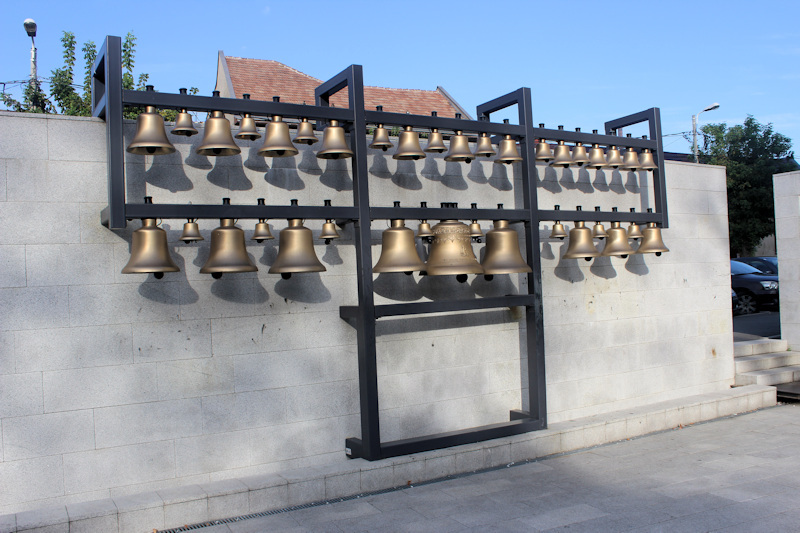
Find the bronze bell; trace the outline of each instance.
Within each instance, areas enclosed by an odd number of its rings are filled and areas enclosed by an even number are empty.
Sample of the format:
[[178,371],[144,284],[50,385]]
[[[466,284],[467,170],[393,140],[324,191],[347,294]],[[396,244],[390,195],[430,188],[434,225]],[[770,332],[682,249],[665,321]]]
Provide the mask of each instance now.
[[653,154],[651,150],[645,147],[640,155],[639,159],[640,163],[640,169],[647,171],[651,171],[657,168],[658,166],[654,160]]
[[624,258],[636,252],[630,247],[626,230],[620,226],[620,221],[612,221],[611,226],[607,232],[608,238],[601,254],[603,257],[617,256]]
[[[249,113],[245,113],[240,121],[240,126],[239,130],[235,136],[238,139],[255,140],[261,137],[261,136],[257,129],[255,121]],[[250,95],[246,93],[242,95],[243,99],[248,100],[250,99]]]
[[[323,225],[321,233],[319,239],[323,239],[326,245],[331,244],[331,240],[341,238],[336,228],[336,224],[334,223],[333,219],[326,219],[326,221]],[[327,207],[331,206],[331,200],[324,200],[324,205]]]
[[[383,124],[379,123],[374,131],[372,144],[370,143],[369,147],[375,149],[381,149],[385,151],[394,146],[393,145],[389,138],[389,133]],[[378,110],[382,111],[382,106],[378,106]]]
[[404,131],[400,133],[398,148],[395,154],[393,154],[393,159],[398,160],[417,160],[427,157],[420,146],[418,133],[414,132],[412,126],[404,126]]
[[[428,142],[424,150],[425,152],[434,153],[442,153],[446,151],[448,147],[444,144],[443,135],[439,132],[438,128],[431,128],[431,131],[428,137]],[[437,111],[431,111],[431,116],[437,117]]]
[[[142,227],[132,232],[131,257],[121,272],[125,274],[140,273],[152,273],[156,279],[161,279],[164,272],[179,272],[179,268],[170,257],[166,232],[158,226],[155,218],[146,218],[142,220]],[[150,197],[145,197],[145,203],[152,203]]]
[[551,161],[554,157],[553,152],[549,145],[545,139],[541,139],[536,145],[535,153],[535,157],[536,161],[540,161],[547,162]]
[[331,120],[323,133],[322,149],[316,153],[318,158],[327,159],[340,159],[353,157],[353,152],[349,149],[346,141],[344,128],[340,126],[338,120]]
[[519,245],[519,236],[516,230],[510,228],[508,220],[495,220],[493,229],[488,231],[486,235],[486,250],[482,265],[484,269],[484,277],[488,280],[495,274],[525,273],[532,272],[531,268],[522,257]]
[[[405,226],[403,219],[392,219],[390,228],[383,231],[382,238],[381,256],[373,269],[373,273],[403,272],[410,275],[414,271],[422,271],[426,268],[417,251],[414,240],[414,232]],[[399,207],[399,202],[395,202],[395,207]]]
[[[648,222],[646,228],[644,228],[641,243],[636,251],[637,254],[652,253],[659,257],[663,252],[669,252],[662,239],[661,230],[656,224],[655,222]],[[650,208],[648,211],[651,212]]]
[[[431,227],[427,220],[428,219],[421,219],[418,227],[417,236],[418,237],[427,242],[431,241],[434,235]],[[421,208],[427,208],[427,202],[423,201],[419,203]]]
[[569,167],[572,163],[572,157],[570,149],[563,140],[559,140],[555,150],[555,154],[553,160],[550,162],[551,166],[565,168]]
[[[600,221],[596,221],[596,223],[593,228],[592,233],[593,237],[601,240],[607,237],[607,234],[602,223]],[[595,211],[599,213],[600,211],[600,206],[595,207]]]
[[[637,240],[642,238],[643,236],[639,226],[635,222],[631,222],[627,230],[628,238]],[[630,208],[630,213],[635,213],[635,208]]]
[[[267,126],[265,134],[265,139],[264,143],[257,153],[262,156],[267,157],[291,157],[296,155],[300,152],[292,143],[289,131],[289,125],[282,121],[282,116],[278,115],[273,115],[271,121]],[[273,102],[279,102],[280,98],[274,95]]]
[[[172,135],[176,135],[189,137],[198,133],[197,129],[194,128],[192,116],[188,113],[186,109],[182,108],[176,117],[175,125],[171,131]],[[179,91],[181,95],[187,95],[187,89],[182,87]]]
[[318,139],[314,133],[314,126],[309,122],[307,118],[301,118],[301,122],[298,124],[297,133],[294,139],[294,143],[297,143],[310,145],[318,142]]
[[520,155],[517,146],[516,140],[512,139],[512,135],[505,135],[503,140],[501,140],[498,149],[498,156],[495,160],[495,163],[502,164],[511,164],[515,162],[520,162],[524,159]]
[[[225,273],[253,272],[259,270],[250,259],[247,253],[245,241],[244,231],[235,225],[234,218],[222,218],[218,227],[212,231],[209,257],[199,272],[206,274],[212,274],[212,278],[219,279]],[[230,205],[230,200],[226,198],[222,200],[225,205]]]
[[[563,225],[559,220],[555,220],[549,238],[553,238],[557,239],[562,240],[568,236]],[[560,205],[555,205],[553,210],[560,211]]]
[[[467,279],[467,274],[483,274],[483,268],[476,259],[472,246],[469,228],[458,220],[446,219],[437,224],[433,228],[434,237],[431,246],[426,268],[427,274],[432,276],[441,275],[456,275],[458,281],[464,283]],[[452,208],[457,207],[455,203],[443,203],[442,207]]]
[[196,150],[199,155],[214,156],[226,156],[241,154],[241,149],[236,145],[231,133],[230,121],[224,117],[224,113],[220,111],[213,111],[207,119],[205,125],[203,140]]
[[483,156],[484,157],[490,157],[497,154],[496,153],[492,146],[491,137],[489,137],[487,133],[483,132],[479,136],[474,154],[477,157]]
[[[563,256],[564,259],[571,259],[584,258],[588,261],[600,255],[600,253],[595,246],[593,241],[592,232],[589,228],[585,227],[585,221],[575,221],[575,227],[569,233],[569,243],[567,251]],[[580,211],[580,205],[576,210]]]
[[606,160],[607,166],[615,169],[621,166],[623,162],[619,149],[615,145],[611,145],[607,153]]
[[[585,147],[580,143],[576,143],[576,145],[572,151],[572,163],[575,165],[580,167],[589,162],[588,154]],[[580,128],[575,128],[576,132],[580,133]]]
[[182,233],[179,240],[185,243],[196,241],[200,241],[205,240],[200,233],[198,225],[196,221],[198,219],[188,219],[184,225]]
[[[637,153],[632,147],[628,147],[625,153],[623,158],[623,162],[621,166],[623,170],[631,171],[635,172],[641,169],[641,167]],[[626,136],[631,138],[631,133]]]
[[598,169],[606,168],[608,166],[607,163],[604,150],[600,146],[598,143],[593,143],[588,156],[589,161],[585,164],[587,168]]
[[[472,218],[470,226],[469,224],[470,235],[473,241],[480,244],[484,235],[481,227],[477,220]],[[472,209],[477,209],[477,203],[472,203]]]
[[[259,243],[263,242],[265,240],[273,240],[274,238],[270,230],[270,228],[266,218],[259,218],[259,222],[256,224],[254,232],[250,240],[254,240]],[[260,206],[265,206],[265,198],[258,198],[256,203]]]
[[464,162],[469,164],[474,157],[469,147],[468,139],[461,130],[456,130],[455,135],[450,138],[450,145],[448,153],[445,157],[445,161],[450,162]]
[[[127,148],[127,152],[139,155],[163,155],[173,153],[177,150],[168,139],[166,134],[163,117],[159,114],[154,106],[146,106],[145,112],[140,114],[137,118],[137,128],[135,136]],[[148,91],[152,91],[152,86],[148,86]]]
[[319,272],[326,271],[326,267],[319,261],[314,250],[312,231],[304,226],[302,219],[288,219],[289,226],[281,231],[279,235],[279,252],[275,261],[269,270],[269,273],[279,273],[283,279],[289,279],[293,273],[312,272]]

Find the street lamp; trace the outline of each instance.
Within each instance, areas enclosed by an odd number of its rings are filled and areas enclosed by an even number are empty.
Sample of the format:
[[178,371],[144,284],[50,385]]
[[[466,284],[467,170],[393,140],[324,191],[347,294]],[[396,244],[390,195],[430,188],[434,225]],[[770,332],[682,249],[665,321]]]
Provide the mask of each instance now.
[[693,144],[693,152],[695,164],[699,162],[698,157],[697,132],[697,122],[699,114],[707,111],[711,111],[720,108],[720,103],[714,103],[707,107],[695,115],[692,116],[692,122]]
[[37,76],[37,52],[34,39],[36,35],[37,25],[33,19],[28,18],[24,20],[23,25],[28,36],[31,37],[32,42],[31,53],[31,70],[30,75],[31,83],[35,83]]

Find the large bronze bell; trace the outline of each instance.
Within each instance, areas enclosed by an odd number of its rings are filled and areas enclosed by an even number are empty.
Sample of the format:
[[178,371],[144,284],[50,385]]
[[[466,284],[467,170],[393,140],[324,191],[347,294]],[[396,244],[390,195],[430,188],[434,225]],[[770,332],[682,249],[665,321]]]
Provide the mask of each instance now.
[[522,257],[519,245],[519,236],[516,230],[510,228],[508,220],[495,220],[493,229],[486,232],[486,249],[482,265],[484,269],[484,277],[489,281],[494,274],[526,273],[533,271]]
[[[521,162],[523,159],[519,153],[516,140],[513,139],[511,135],[504,135],[504,139],[500,141],[498,148],[498,156],[494,162],[500,164],[511,164],[515,162]],[[505,123],[508,119],[504,119]]]
[[[253,272],[258,270],[255,264],[251,261],[246,249],[244,231],[235,225],[234,218],[221,218],[219,227],[212,231],[209,257],[199,272],[206,274],[211,274],[213,278],[218,279],[225,273]],[[225,205],[229,205],[230,200],[226,197],[223,201]]]
[[608,237],[604,248],[601,255],[605,257],[618,256],[625,259],[627,256],[635,253],[634,249],[630,247],[626,230],[620,226],[620,221],[612,221],[611,226],[607,231]]
[[400,136],[397,150],[392,157],[396,160],[418,160],[426,157],[425,153],[421,148],[419,141],[419,137],[418,133],[414,132],[412,126],[404,126],[404,131],[400,133]]
[[570,149],[563,140],[559,140],[557,145],[555,149],[554,159],[550,162],[551,166],[565,168],[569,167],[572,163],[572,157]]
[[[154,106],[146,106],[145,112],[140,114],[137,118],[137,128],[135,136],[127,148],[127,152],[139,155],[164,155],[176,152],[176,149],[168,139],[166,134],[163,117],[159,114]],[[150,92],[153,86],[147,86]]]
[[229,120],[224,117],[224,113],[220,111],[213,111],[207,119],[205,125],[203,140],[196,150],[196,154],[208,156],[226,156],[241,154],[241,149],[236,145],[231,133],[231,128]]
[[[373,140],[368,147],[375,149],[381,149],[385,151],[394,146],[393,145],[389,138],[389,133],[382,123],[379,123],[374,131]],[[382,106],[377,106],[377,111],[382,111]]]
[[[273,115],[270,123],[268,123],[265,134],[265,139],[264,143],[257,153],[262,156],[267,157],[289,157],[299,154],[298,150],[292,143],[289,131],[289,125],[282,120],[282,116],[278,115]],[[280,101],[278,96],[272,98],[275,103]]]
[[[142,220],[142,227],[132,232],[131,257],[121,272],[125,274],[142,273],[152,273],[156,279],[162,279],[164,272],[177,272],[181,270],[174,262],[169,254],[166,231],[158,227],[155,218],[146,218]],[[145,197],[145,203],[151,203],[150,197]]]
[[658,167],[654,159],[653,154],[649,148],[645,148],[640,155],[639,159],[641,169],[647,171],[652,171]]
[[474,154],[477,157],[483,156],[484,157],[490,157],[496,154],[496,153],[492,146],[491,138],[487,133],[483,132],[479,136]]
[[[574,259],[583,258],[589,261],[593,258],[599,256],[600,253],[595,246],[593,240],[592,231],[586,227],[584,221],[575,221],[575,227],[569,231],[569,244],[567,250],[563,256],[564,259]],[[577,209],[580,210],[580,205]]]
[[449,150],[445,157],[445,161],[450,162],[461,162],[470,163],[474,157],[469,147],[468,139],[461,130],[456,130],[454,136],[451,136]]
[[[255,225],[255,229],[251,239],[259,243],[263,242],[265,240],[273,240],[274,238],[270,230],[270,228],[266,218],[259,218],[259,222]],[[265,198],[257,198],[257,205],[261,206],[265,205]]]
[[311,230],[305,227],[302,219],[288,219],[289,226],[280,231],[279,238],[279,252],[275,261],[269,270],[269,273],[279,273],[283,279],[289,279],[293,273],[312,272],[319,272],[326,271],[326,267],[317,258],[313,245],[313,238]]
[[[413,230],[406,227],[403,219],[392,219],[390,228],[383,231],[382,238],[381,256],[373,269],[373,273],[403,272],[410,275],[414,271],[422,271],[426,268],[425,264],[421,259],[416,249]],[[395,206],[399,206],[399,202],[395,202]]]
[[606,156],[606,163],[608,167],[615,169],[621,166],[623,162],[620,151],[617,146],[613,145],[609,149]]
[[318,142],[318,139],[314,133],[314,126],[309,122],[307,118],[301,118],[301,122],[298,124],[297,133],[294,139],[295,143],[310,145]]
[[353,152],[349,149],[346,141],[344,128],[340,126],[338,120],[331,120],[323,133],[322,149],[316,153],[318,158],[327,159],[340,159],[353,157]]
[[[643,235],[640,229],[639,225],[632,221],[627,230],[628,239],[632,239],[636,240],[641,239]],[[635,213],[635,208],[630,208],[630,213]]]
[[[194,128],[192,116],[188,113],[186,109],[182,107],[176,117],[175,125],[171,131],[172,135],[176,135],[189,137],[198,133],[197,129]],[[187,89],[182,87],[179,91],[181,95],[187,95]]]
[[[428,137],[428,142],[424,150],[425,152],[434,153],[442,153],[447,150],[447,146],[444,144],[443,135],[439,132],[438,128],[431,128],[431,131]],[[437,116],[437,111],[432,111],[430,116]]]
[[200,233],[198,223],[197,225],[196,219],[188,219],[186,223],[184,223],[183,230],[179,240],[186,243],[205,240]]
[[[249,113],[244,113],[242,118],[240,121],[240,126],[239,130],[235,136],[238,139],[255,140],[261,137],[260,133],[258,131],[255,121]],[[250,99],[250,95],[246,93],[242,95],[242,99],[248,100]]]
[[636,251],[637,254],[653,253],[657,256],[660,256],[664,252],[669,252],[662,239],[661,230],[656,224],[655,222],[649,222],[642,232],[643,236],[639,247]]
[[[427,274],[432,276],[441,275],[456,275],[456,279],[463,284],[467,279],[467,274],[483,274],[483,268],[477,261],[472,246],[469,228],[458,220],[448,219],[440,222],[433,227],[434,238],[431,246],[426,268]],[[453,203],[443,203],[442,207],[454,208],[458,205]]]

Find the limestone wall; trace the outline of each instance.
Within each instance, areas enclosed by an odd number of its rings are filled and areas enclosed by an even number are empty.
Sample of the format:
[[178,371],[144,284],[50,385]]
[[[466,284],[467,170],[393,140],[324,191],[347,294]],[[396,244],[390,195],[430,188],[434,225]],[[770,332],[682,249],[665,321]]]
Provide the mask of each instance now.
[[[316,251],[328,271],[285,279],[266,273],[277,254],[277,241],[247,246],[260,272],[213,279],[200,273],[216,221],[200,221],[206,241],[188,246],[178,241],[182,220],[164,220],[173,256],[182,271],[162,278],[119,273],[129,258],[131,234],[141,223],[113,232],[100,225],[100,210],[107,204],[105,125],[101,120],[1,112],[0,127],[0,513],[302,467],[345,462],[344,438],[360,435],[355,330],[338,316],[339,305],[357,305],[352,226],[332,245],[317,244]],[[684,163],[666,164],[671,227],[663,232],[670,253],[589,262],[559,259],[567,244],[548,241],[549,223],[541,227],[548,415],[555,422],[728,388],[733,380],[725,179],[724,168]],[[378,353],[382,438],[390,440],[508,420],[508,410],[524,408],[524,320],[509,309],[379,321]],[[201,135],[189,139],[171,137],[179,152],[155,158],[126,154],[128,201],[215,203],[228,196],[237,203],[288,204],[293,197],[305,204],[351,205],[350,162],[318,160],[307,147],[296,158],[264,159],[255,154],[261,142],[239,141],[243,155],[216,159],[194,154]],[[461,206],[520,205],[519,166],[445,163],[441,157],[397,163],[388,152],[370,151],[372,205],[459,202]],[[644,209],[652,204],[646,173],[539,168],[540,207]],[[376,302],[499,296],[525,289],[523,276],[496,276],[492,283],[476,277],[460,285],[454,279],[383,274],[375,277]],[[373,221],[373,261],[377,261],[384,221]],[[286,221],[270,221],[276,237]],[[240,221],[249,239],[254,221]],[[321,221],[306,223],[318,236]]]
[[781,338],[787,341],[791,350],[800,350],[800,172],[797,171],[773,175],[773,183],[777,256],[779,260]]

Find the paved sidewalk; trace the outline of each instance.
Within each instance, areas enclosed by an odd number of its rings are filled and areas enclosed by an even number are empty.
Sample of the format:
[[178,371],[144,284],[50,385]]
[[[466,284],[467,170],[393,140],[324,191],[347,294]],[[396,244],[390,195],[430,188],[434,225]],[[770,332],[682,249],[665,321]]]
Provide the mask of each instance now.
[[520,532],[559,530],[595,532],[640,531],[685,532],[777,532],[800,531],[800,405],[792,404],[652,435],[533,462],[358,499],[197,529],[199,533],[324,532],[390,531],[405,532],[505,531]]

